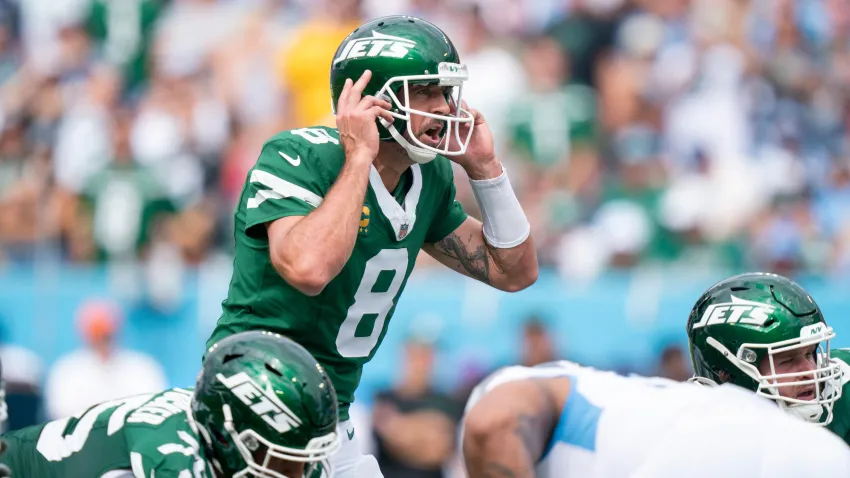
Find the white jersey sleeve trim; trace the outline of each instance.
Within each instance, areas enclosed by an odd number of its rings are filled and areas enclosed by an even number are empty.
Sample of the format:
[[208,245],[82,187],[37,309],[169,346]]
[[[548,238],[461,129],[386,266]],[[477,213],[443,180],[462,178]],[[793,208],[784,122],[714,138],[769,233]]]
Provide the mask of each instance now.
[[134,472],[130,470],[111,470],[100,476],[99,478],[135,478],[136,476]]
[[130,452],[130,458],[131,466],[134,478],[148,478],[145,473],[143,462],[143,458],[141,454],[137,452]]
[[265,171],[254,169],[251,174],[250,182],[260,184],[271,189],[258,191],[253,198],[249,198],[247,202],[247,207],[251,209],[259,207],[262,203],[269,199],[296,198],[315,207],[320,206],[323,201],[322,197],[304,188]]

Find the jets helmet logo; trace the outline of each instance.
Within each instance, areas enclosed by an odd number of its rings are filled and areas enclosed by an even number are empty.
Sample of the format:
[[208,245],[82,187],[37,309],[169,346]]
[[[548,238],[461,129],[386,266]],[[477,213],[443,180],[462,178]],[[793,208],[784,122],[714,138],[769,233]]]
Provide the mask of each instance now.
[[373,31],[371,37],[353,39],[347,42],[342,51],[333,61],[334,65],[344,60],[366,57],[379,57],[404,58],[416,44],[414,41],[405,38],[388,35]]
[[770,316],[776,307],[759,302],[746,300],[731,296],[732,301],[728,303],[720,303],[711,305],[705,311],[699,321],[693,325],[693,330],[707,326],[718,324],[730,324],[737,323],[763,326]]
[[300,426],[302,422],[286,405],[281,402],[269,384],[264,390],[250,377],[244,371],[230,377],[225,377],[222,373],[217,374],[217,379],[229,389],[246,405],[279,433],[284,433]]

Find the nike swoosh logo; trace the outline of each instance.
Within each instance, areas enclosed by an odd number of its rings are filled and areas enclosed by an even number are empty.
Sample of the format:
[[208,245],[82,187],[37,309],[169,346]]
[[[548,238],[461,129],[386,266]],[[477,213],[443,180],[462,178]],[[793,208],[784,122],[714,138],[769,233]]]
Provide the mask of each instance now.
[[284,153],[279,151],[279,155],[285,159],[285,160],[291,164],[296,167],[300,165],[301,161],[300,155],[298,155],[296,159],[294,159]]
[[347,430],[347,433],[349,440],[352,440],[354,435],[354,429],[350,429],[352,430]]

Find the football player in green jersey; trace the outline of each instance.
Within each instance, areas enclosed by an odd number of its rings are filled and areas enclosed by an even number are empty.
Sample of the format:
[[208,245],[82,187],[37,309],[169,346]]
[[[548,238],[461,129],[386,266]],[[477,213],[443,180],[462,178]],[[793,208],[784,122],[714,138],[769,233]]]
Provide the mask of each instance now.
[[[330,89],[337,128],[311,127],[280,132],[265,143],[247,179],[235,213],[235,253],[233,274],[222,315],[210,339],[210,344],[234,333],[257,328],[283,333],[307,348],[325,367],[339,393],[342,447],[333,459],[338,476],[347,477],[354,473],[380,475],[373,457],[360,455],[347,415],[365,363],[373,357],[384,336],[398,300],[421,250],[450,268],[504,291],[519,291],[537,280],[537,260],[528,222],[493,147],[493,137],[483,116],[460,100],[468,72],[451,40],[437,27],[416,17],[392,16],[369,21],[350,34],[338,48],[330,69]],[[452,162],[466,170],[484,222],[467,216],[455,198]]]
[[337,433],[337,400],[331,381],[320,364],[302,347],[290,340],[270,332],[252,331],[231,336],[212,347],[207,354],[194,390],[179,388],[107,402],[94,406],[79,415],[8,433],[3,436],[10,446],[0,461],[10,467],[15,478],[238,478],[251,476],[269,478],[316,478],[324,471],[330,475],[327,459],[340,445]]
[[786,411],[804,420],[826,427],[850,444],[850,361],[850,349],[830,349],[830,340],[836,336],[832,328],[827,325],[818,306],[809,294],[797,284],[782,276],[763,273],[747,273],[728,278],[709,288],[699,299],[691,311],[687,325],[691,355],[695,376],[692,380],[702,384],[730,383],[746,388],[774,401]]

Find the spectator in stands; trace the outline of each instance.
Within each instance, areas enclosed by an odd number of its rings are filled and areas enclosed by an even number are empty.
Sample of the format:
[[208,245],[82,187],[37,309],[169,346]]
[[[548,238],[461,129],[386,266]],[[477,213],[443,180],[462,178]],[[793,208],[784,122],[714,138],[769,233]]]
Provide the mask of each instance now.
[[126,5],[106,0],[91,0],[85,24],[87,30],[102,52],[104,57],[112,64],[121,68],[128,90],[132,91],[141,86],[148,79],[152,65],[150,56],[154,31],[166,2],[159,0],[139,0]]
[[481,7],[474,4],[472,7],[459,7],[461,22],[460,26],[461,36],[456,36],[462,60],[469,67],[470,77],[464,86],[464,100],[478,109],[485,115],[489,127],[496,141],[495,146],[497,153],[501,153],[504,149],[507,138],[507,120],[512,115],[511,105],[524,96],[527,89],[527,78],[520,62],[512,51],[500,44],[482,16]]
[[525,366],[532,366],[556,360],[557,358],[555,349],[552,338],[546,326],[542,320],[533,316],[526,321],[523,327],[521,355],[521,364]]
[[692,377],[693,373],[690,365],[690,361],[682,347],[677,344],[671,344],[663,348],[655,375],[677,381],[685,381]]
[[432,375],[434,359],[434,344],[415,336],[406,343],[399,382],[391,389],[379,392],[375,398],[372,421],[375,437],[376,457],[385,478],[439,478],[443,476],[443,469],[455,450],[455,433],[462,409],[461,405],[450,397],[432,388]]
[[112,130],[111,160],[89,178],[80,193],[80,207],[78,213],[86,222],[91,221],[94,233],[93,238],[100,258],[104,260],[125,260],[133,258],[149,244],[159,224],[174,211],[174,206],[167,194],[166,188],[152,169],[136,162],[130,144],[131,115],[126,112],[115,114]]
[[46,406],[48,418],[53,419],[74,415],[94,404],[136,394],[156,392],[166,388],[167,384],[164,372],[156,360],[142,353],[123,349],[116,343],[122,320],[118,309],[113,303],[94,301],[83,303],[78,313],[78,326],[87,346],[62,357],[53,365],[46,380]]
[[278,77],[283,87],[287,89],[291,109],[286,128],[293,128],[320,125],[335,126],[328,94],[328,81],[329,67],[338,46],[361,22],[361,0],[320,0],[309,4],[311,18],[298,28],[290,40],[280,52],[277,63],[279,70]]

